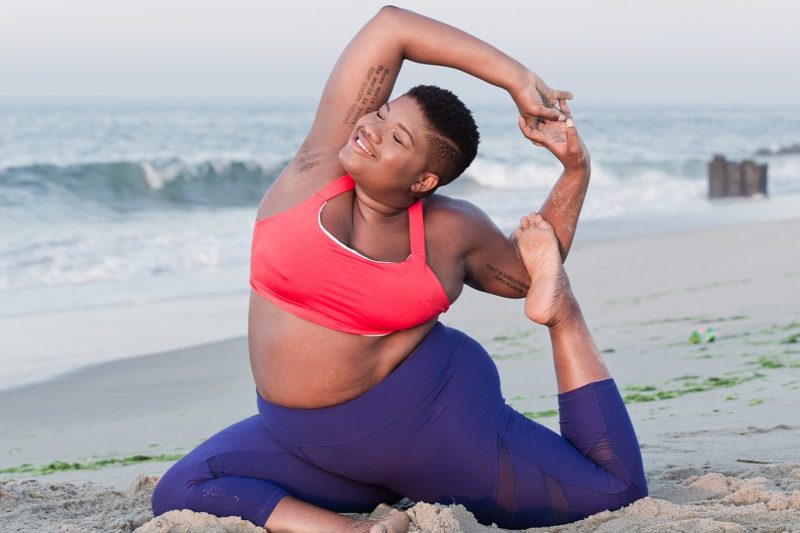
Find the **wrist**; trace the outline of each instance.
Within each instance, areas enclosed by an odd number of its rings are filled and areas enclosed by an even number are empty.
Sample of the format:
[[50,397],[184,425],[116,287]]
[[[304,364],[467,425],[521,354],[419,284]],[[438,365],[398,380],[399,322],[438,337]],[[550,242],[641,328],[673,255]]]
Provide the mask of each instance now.
[[589,158],[587,157],[578,162],[574,162],[569,164],[564,164],[564,169],[563,173],[565,175],[583,178],[588,178],[591,173],[591,164]]
[[535,73],[520,63],[518,63],[514,73],[510,78],[506,90],[515,102],[520,102],[523,96],[526,92],[530,92],[530,87],[535,87],[537,78]]

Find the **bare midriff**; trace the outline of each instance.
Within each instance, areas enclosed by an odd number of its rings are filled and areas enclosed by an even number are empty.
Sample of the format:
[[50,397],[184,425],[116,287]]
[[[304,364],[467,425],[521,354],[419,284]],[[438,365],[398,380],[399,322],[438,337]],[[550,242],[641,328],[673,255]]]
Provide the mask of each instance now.
[[290,314],[263,297],[251,292],[249,312],[249,347],[251,367],[259,394],[272,403],[293,408],[319,408],[339,404],[360,396],[388,375],[407,358],[435,324],[436,318],[413,328],[381,336],[362,336],[336,331],[310,322]]

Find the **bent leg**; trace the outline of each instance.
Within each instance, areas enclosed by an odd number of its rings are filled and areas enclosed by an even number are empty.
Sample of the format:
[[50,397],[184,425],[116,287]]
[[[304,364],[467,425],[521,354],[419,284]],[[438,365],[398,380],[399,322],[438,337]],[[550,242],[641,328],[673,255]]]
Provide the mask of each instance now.
[[291,496],[314,505],[339,512],[363,512],[371,510],[380,503],[399,499],[397,494],[382,487],[356,482],[322,470],[304,460],[290,448],[275,440],[266,429],[258,416],[252,416],[217,433],[171,467],[162,477],[154,491],[152,503],[154,514],[158,515],[173,509],[189,509],[221,516],[239,516],[262,527],[282,499]]
[[516,235],[521,256],[532,280],[525,303],[525,312],[530,319],[549,328],[559,395],[561,436],[514,412],[501,439],[498,498],[495,508],[507,511],[506,519],[515,527],[569,522],[603,510],[618,508],[648,495],[639,446],[628,413],[592,339],[561,262],[557,241],[551,226],[538,214],[523,219]]
[[559,396],[561,436],[514,411],[501,437],[500,472],[498,479],[498,498],[495,504],[495,520],[504,527],[515,528],[560,524],[576,521],[601,511],[617,509],[647,495],[647,491],[637,439],[613,379],[592,383]]
[[[408,418],[417,422],[407,423],[399,419],[394,425],[404,428],[401,446],[414,453],[397,452],[388,442],[378,447],[372,438],[360,445],[359,453],[365,455],[387,449],[385,470],[392,476],[381,483],[416,501],[463,504],[480,522],[513,529],[559,524],[574,521],[604,510],[616,509],[644,496],[647,492],[637,440],[623,403],[612,380],[601,380],[559,395],[562,436],[520,414],[503,402],[495,366],[488,354],[478,343],[461,334],[461,340],[453,343],[454,352],[431,401],[408,412]],[[391,462],[391,457],[403,456],[402,468]],[[392,433],[384,429],[375,439]]]

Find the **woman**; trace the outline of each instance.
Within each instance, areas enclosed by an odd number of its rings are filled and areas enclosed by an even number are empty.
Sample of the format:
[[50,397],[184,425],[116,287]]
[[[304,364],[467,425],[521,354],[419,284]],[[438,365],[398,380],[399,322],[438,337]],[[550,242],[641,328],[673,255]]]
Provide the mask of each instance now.
[[[182,508],[243,517],[272,531],[329,531],[367,529],[374,524],[360,523],[335,512],[365,512],[380,503],[401,499],[463,503],[480,521],[513,528],[569,522],[605,509],[617,508],[647,494],[638,445],[622,401],[595,349],[561,264],[569,249],[589,178],[589,159],[569,117],[566,92],[552,90],[532,72],[484,42],[454,28],[401,9],[386,7],[364,26],[345,49],[328,80],[311,130],[297,153],[266,194],[259,207],[252,249],[249,343],[252,368],[258,392],[259,413],[216,434],[172,467],[157,486],[152,502],[155,514]],[[565,169],[538,215],[525,216],[511,238],[506,238],[476,206],[432,193],[462,173],[476,155],[478,134],[470,113],[452,93],[423,85],[392,101],[387,100],[404,59],[456,68],[507,90],[519,108],[522,134],[553,152]],[[497,370],[485,351],[466,335],[437,323],[437,316],[458,298],[464,284],[504,297],[526,297],[526,315],[550,329],[557,375],[563,438],[513,411],[501,398]],[[403,532],[409,523],[403,512],[385,517],[382,528]]]

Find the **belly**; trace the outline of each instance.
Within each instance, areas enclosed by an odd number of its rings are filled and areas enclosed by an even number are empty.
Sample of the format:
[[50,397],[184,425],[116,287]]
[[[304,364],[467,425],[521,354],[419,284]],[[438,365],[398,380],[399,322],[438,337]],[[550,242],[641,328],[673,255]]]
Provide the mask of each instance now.
[[321,408],[342,403],[361,395],[385,377],[409,355],[435,324],[435,319],[414,328],[379,337],[367,337],[335,331],[296,317],[255,293],[251,293],[249,315],[249,349],[251,366],[257,388],[262,397],[271,402],[292,408]]

